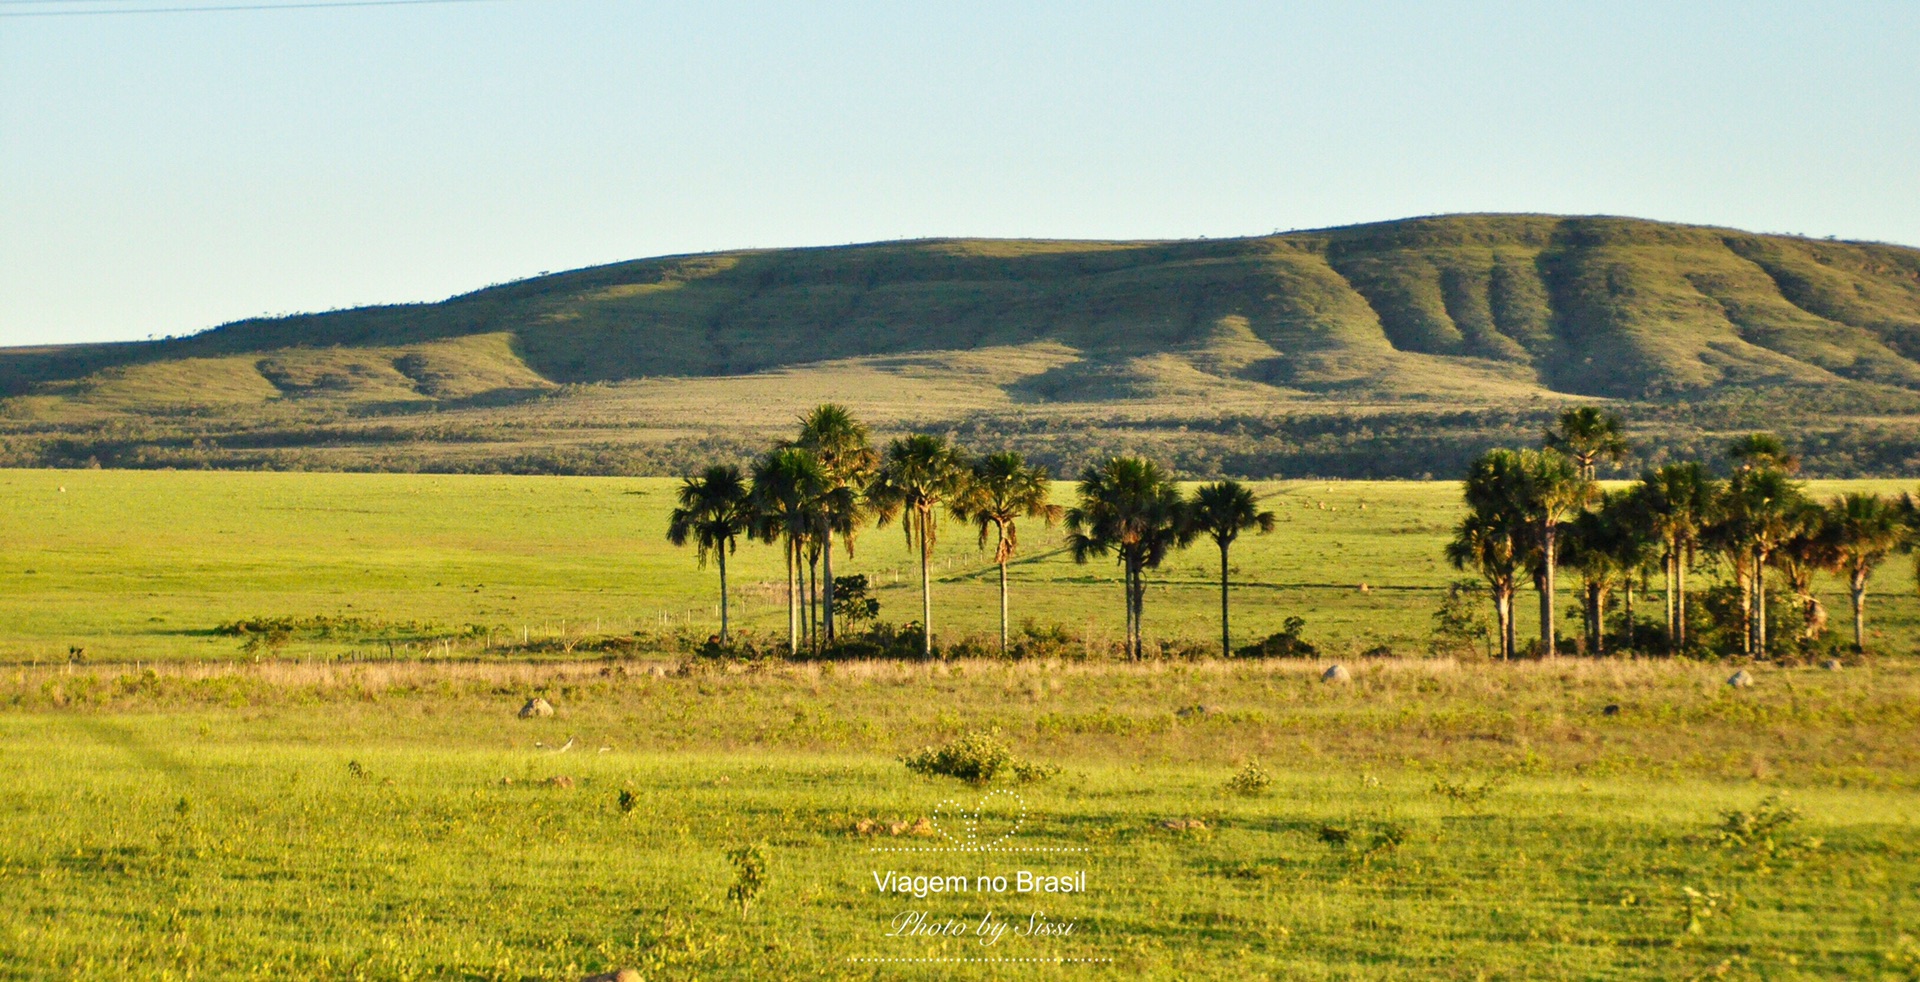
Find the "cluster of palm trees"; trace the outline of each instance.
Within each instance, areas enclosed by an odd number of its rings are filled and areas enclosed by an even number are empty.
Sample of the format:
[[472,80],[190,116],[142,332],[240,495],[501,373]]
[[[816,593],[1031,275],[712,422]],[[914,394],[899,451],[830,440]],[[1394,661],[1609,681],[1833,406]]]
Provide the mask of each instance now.
[[939,435],[911,433],[876,451],[867,428],[842,407],[827,403],[802,418],[795,438],[780,441],[745,472],[733,465],[715,465],[682,482],[666,533],[670,543],[695,546],[701,564],[717,559],[721,592],[721,644],[730,643],[727,559],[742,538],[784,547],[789,651],[820,650],[836,642],[833,563],[836,540],[851,557],[858,534],[870,523],[883,527],[898,521],[920,564],[922,609],[919,627],[923,656],[933,654],[931,558],[943,515],[973,525],[999,570],[1001,650],[1008,650],[1008,567],[1019,547],[1019,527],[1030,520],[1067,526],[1069,551],[1077,562],[1113,555],[1124,571],[1128,654],[1145,657],[1141,630],[1146,571],[1158,567],[1168,553],[1206,535],[1221,553],[1221,641],[1224,654],[1231,654],[1228,599],[1229,548],[1243,530],[1272,531],[1276,516],[1259,508],[1253,491],[1235,481],[1214,482],[1184,496],[1160,465],[1137,457],[1116,457],[1088,467],[1079,477],[1076,506],[1064,510],[1050,502],[1051,476],[1013,451],[976,456]]
[[1738,642],[1740,653],[1763,656],[1777,647],[1768,628],[1768,579],[1771,572],[1801,606],[1801,641],[1813,641],[1825,628],[1826,614],[1813,589],[1813,576],[1823,570],[1847,577],[1852,597],[1854,649],[1865,650],[1865,591],[1875,569],[1893,552],[1910,548],[1918,523],[1914,501],[1854,492],[1819,503],[1793,478],[1799,463],[1771,434],[1744,435],[1729,446],[1732,476],[1718,480],[1699,462],[1672,463],[1647,471],[1631,487],[1605,491],[1593,479],[1600,461],[1621,461],[1628,451],[1620,418],[1590,406],[1564,412],[1542,449],[1495,449],[1473,460],[1464,485],[1468,513],[1457,526],[1446,556],[1456,568],[1480,572],[1490,588],[1501,657],[1516,655],[1514,601],[1522,576],[1529,577],[1538,592],[1541,652],[1555,650],[1556,570],[1565,568],[1579,577],[1585,647],[1596,654],[1604,650],[1609,600],[1617,588],[1624,596],[1628,640],[1632,639],[1634,585],[1658,566],[1664,579],[1665,643],[1672,653],[1689,647],[1687,573],[1705,563],[1724,564],[1738,593]]

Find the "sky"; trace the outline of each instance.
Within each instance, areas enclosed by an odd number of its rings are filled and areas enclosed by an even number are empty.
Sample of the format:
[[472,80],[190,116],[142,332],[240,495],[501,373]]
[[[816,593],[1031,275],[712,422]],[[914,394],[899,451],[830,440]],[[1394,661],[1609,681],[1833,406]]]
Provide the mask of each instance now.
[[435,299],[539,273],[660,254],[949,236],[1127,239],[1247,235],[1454,212],[1600,213],[1920,246],[1920,3],[1356,2],[1007,3],[462,0],[243,10],[97,13],[183,6],[282,6],[297,0],[0,0],[0,345],[63,343],[185,334],[253,315]]

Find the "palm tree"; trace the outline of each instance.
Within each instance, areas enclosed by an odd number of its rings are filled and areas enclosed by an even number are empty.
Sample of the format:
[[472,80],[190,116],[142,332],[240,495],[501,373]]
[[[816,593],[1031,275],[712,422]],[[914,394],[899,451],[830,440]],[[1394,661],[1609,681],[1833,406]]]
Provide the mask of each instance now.
[[1203,532],[1217,543],[1221,557],[1221,637],[1223,658],[1231,657],[1229,618],[1229,549],[1242,530],[1256,529],[1263,534],[1272,532],[1277,518],[1272,511],[1260,510],[1253,491],[1237,481],[1226,480],[1196,488],[1189,504],[1189,517],[1194,531]]
[[1594,480],[1597,461],[1604,457],[1617,465],[1628,454],[1630,447],[1623,434],[1623,422],[1617,414],[1606,412],[1596,407],[1587,406],[1568,409],[1559,415],[1557,429],[1547,431],[1545,445],[1563,452],[1575,462],[1582,477],[1589,481]]
[[1127,613],[1127,645],[1130,658],[1144,658],[1141,624],[1144,608],[1144,570],[1157,567],[1171,548],[1185,545],[1192,537],[1183,500],[1172,482],[1155,462],[1133,457],[1116,457],[1095,465],[1089,465],[1082,473],[1077,490],[1079,503],[1066,512],[1069,543],[1075,562],[1084,563],[1091,557],[1115,554],[1124,571]]
[[703,569],[710,554],[717,558],[720,584],[720,640],[723,645],[730,641],[727,558],[734,549],[738,537],[751,532],[753,518],[748,488],[739,468],[733,465],[715,465],[707,468],[701,476],[686,478],[678,492],[678,506],[670,513],[667,537],[674,546],[684,546],[691,540],[695,545],[699,564]]
[[1790,531],[1774,552],[1770,561],[1783,575],[1790,590],[1802,606],[1802,641],[1812,641],[1824,633],[1828,618],[1823,605],[1814,591],[1814,579],[1819,572],[1835,570],[1841,561],[1834,532],[1826,509],[1808,499],[1795,504],[1789,516]]
[[854,539],[865,517],[859,491],[870,482],[878,461],[865,425],[857,421],[845,407],[830,403],[820,405],[802,419],[800,433],[793,445],[812,452],[820,463],[826,487],[821,499],[819,539],[822,552],[822,610],[825,638],[830,644],[836,636],[833,614],[833,535],[840,535],[851,558]]
[[1553,568],[1560,561],[1557,546],[1561,524],[1584,508],[1594,494],[1594,482],[1580,475],[1580,467],[1569,456],[1555,450],[1523,451],[1521,457],[1521,508],[1532,531],[1532,542],[1538,548],[1536,574],[1540,583],[1540,650],[1548,656],[1555,652],[1555,635],[1553,631]]
[[1685,575],[1699,545],[1703,529],[1714,519],[1714,507],[1720,496],[1719,483],[1710,478],[1701,464],[1692,461],[1667,465],[1644,473],[1639,486],[1634,489],[1635,509],[1663,544],[1662,561],[1665,576],[1666,626],[1670,654],[1686,644]]
[[1856,651],[1864,651],[1865,599],[1867,583],[1875,568],[1893,551],[1907,545],[1911,533],[1903,520],[1899,506],[1876,495],[1854,492],[1835,499],[1828,506],[1828,520],[1840,566],[1848,575],[1852,602],[1854,645]]
[[1751,433],[1735,439],[1728,447],[1728,456],[1734,462],[1736,471],[1755,470],[1776,470],[1790,474],[1798,471],[1800,463],[1797,457],[1788,452],[1783,441],[1776,435],[1769,433]]
[[899,516],[908,544],[919,549],[923,600],[923,656],[932,657],[932,634],[930,588],[930,556],[937,539],[938,508],[964,492],[969,473],[963,451],[939,436],[916,434],[892,441],[867,493],[882,526]]
[[1008,592],[1007,565],[1018,547],[1018,521],[1022,518],[1038,518],[1050,527],[1060,521],[1064,510],[1050,502],[1050,476],[1044,468],[1027,465],[1020,453],[1008,451],[990,455],[974,463],[970,482],[952,506],[956,516],[978,526],[980,546],[984,549],[991,531],[996,537],[994,560],[999,569],[1000,603],[1000,645],[1003,657],[1008,653]]
[[1495,609],[1502,661],[1511,659],[1515,653],[1514,611],[1513,607],[1520,550],[1516,538],[1517,524],[1504,515],[1474,511],[1462,519],[1446,549],[1447,560],[1457,569],[1478,571],[1488,581]]
[[1766,587],[1764,574],[1770,555],[1794,533],[1797,510],[1804,500],[1798,483],[1791,481],[1781,469],[1754,467],[1737,472],[1727,486],[1718,538],[1734,553],[1743,554],[1749,583],[1747,651],[1763,658],[1767,652]]
[[795,576],[802,571],[802,546],[818,527],[818,500],[826,486],[826,479],[818,461],[811,452],[794,447],[774,449],[754,463],[751,498],[756,519],[755,535],[767,543],[782,542],[786,551],[787,573],[787,593],[790,654],[798,655],[800,646],[799,597]]
[[1502,620],[1502,658],[1516,654],[1513,600],[1517,567],[1536,549],[1526,511],[1530,451],[1494,449],[1472,460],[1462,489],[1469,511],[1448,547],[1448,558],[1459,570],[1477,566],[1489,580],[1498,617]]
[[[1606,610],[1609,596],[1617,577],[1626,574],[1629,584],[1639,553],[1626,492],[1603,496],[1598,508],[1578,513],[1563,531],[1561,563],[1579,571],[1582,578],[1582,621],[1588,650],[1597,655],[1604,654]],[[1629,611],[1628,637],[1631,638],[1631,615]]]

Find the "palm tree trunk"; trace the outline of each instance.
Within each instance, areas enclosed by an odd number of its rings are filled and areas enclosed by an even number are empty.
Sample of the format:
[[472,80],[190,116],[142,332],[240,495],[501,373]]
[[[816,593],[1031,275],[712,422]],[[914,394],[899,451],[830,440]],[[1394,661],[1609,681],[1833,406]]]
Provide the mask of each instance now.
[[817,650],[817,613],[816,596],[818,555],[808,555],[803,573],[803,591],[805,599],[805,615],[803,619],[803,637],[807,644],[809,650]]
[[1678,649],[1684,649],[1687,642],[1687,619],[1685,577],[1685,555],[1677,553],[1674,560],[1674,611]]
[[822,579],[823,595],[822,611],[824,622],[824,634],[826,643],[830,645],[836,640],[836,636],[833,605],[834,595],[834,585],[832,569],[832,534],[826,534],[823,555],[823,575]]
[[1543,567],[1540,594],[1540,618],[1541,648],[1543,656],[1551,657],[1556,654],[1555,647],[1556,634],[1554,605],[1556,550],[1556,528],[1551,522],[1544,527],[1543,540]]
[[1673,654],[1677,652],[1678,642],[1677,578],[1678,549],[1671,549],[1663,559],[1664,610],[1668,653]]
[[722,645],[729,644],[728,597],[728,584],[726,554],[726,543],[722,542],[718,551],[718,561],[720,585],[720,640]]
[[787,599],[789,627],[789,642],[790,654],[797,656],[799,649],[799,637],[798,592],[795,584],[797,569],[797,541],[789,537],[787,545]]
[[1864,634],[1865,622],[1864,603],[1866,592],[1866,579],[1863,568],[1856,568],[1852,573],[1850,580],[1853,620],[1854,647],[1856,652],[1864,652]]
[[1134,573],[1133,594],[1131,601],[1133,606],[1134,638],[1134,660],[1144,660],[1144,568],[1137,568]]
[[1003,559],[999,564],[1000,614],[1000,647],[1003,658],[1008,655],[1008,591],[1007,564]]
[[919,545],[922,575],[923,613],[923,657],[930,660],[932,655],[932,643],[930,588],[930,551],[926,533],[926,514],[919,515]]
[[1767,653],[1766,594],[1764,571],[1765,555],[1760,549],[1756,548],[1754,552],[1752,578],[1753,602],[1753,623],[1754,643],[1752,655],[1757,658],[1765,658]]
[[1501,659],[1506,662],[1512,659],[1515,647],[1515,635],[1513,601],[1514,595],[1511,586],[1503,586],[1496,591],[1495,598],[1497,626],[1500,634],[1500,643]]
[[1624,626],[1622,637],[1622,644],[1624,649],[1631,652],[1634,641],[1634,574],[1630,572],[1624,583],[1623,604]]
[[1580,593],[1583,646],[1588,652],[1593,651],[1596,616],[1597,584],[1589,577],[1581,585]]
[[1231,658],[1229,610],[1229,570],[1228,561],[1229,545],[1223,541],[1220,545],[1221,559],[1221,624],[1222,658]]

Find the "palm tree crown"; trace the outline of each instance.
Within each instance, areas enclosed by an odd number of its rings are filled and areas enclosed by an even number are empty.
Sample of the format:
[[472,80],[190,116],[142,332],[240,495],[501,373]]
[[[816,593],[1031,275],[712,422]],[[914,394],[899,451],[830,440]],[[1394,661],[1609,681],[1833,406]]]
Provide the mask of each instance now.
[[1624,425],[1619,415],[1588,406],[1569,409],[1560,414],[1557,428],[1547,432],[1545,440],[1547,446],[1561,451],[1573,459],[1583,476],[1590,481],[1594,478],[1597,462],[1603,458],[1617,464],[1626,456],[1630,448],[1624,436]]
[[1800,461],[1796,456],[1788,452],[1783,441],[1776,435],[1769,433],[1752,433],[1737,438],[1728,446],[1728,456],[1734,462],[1736,471],[1756,470],[1776,470],[1790,474],[1799,471]]

